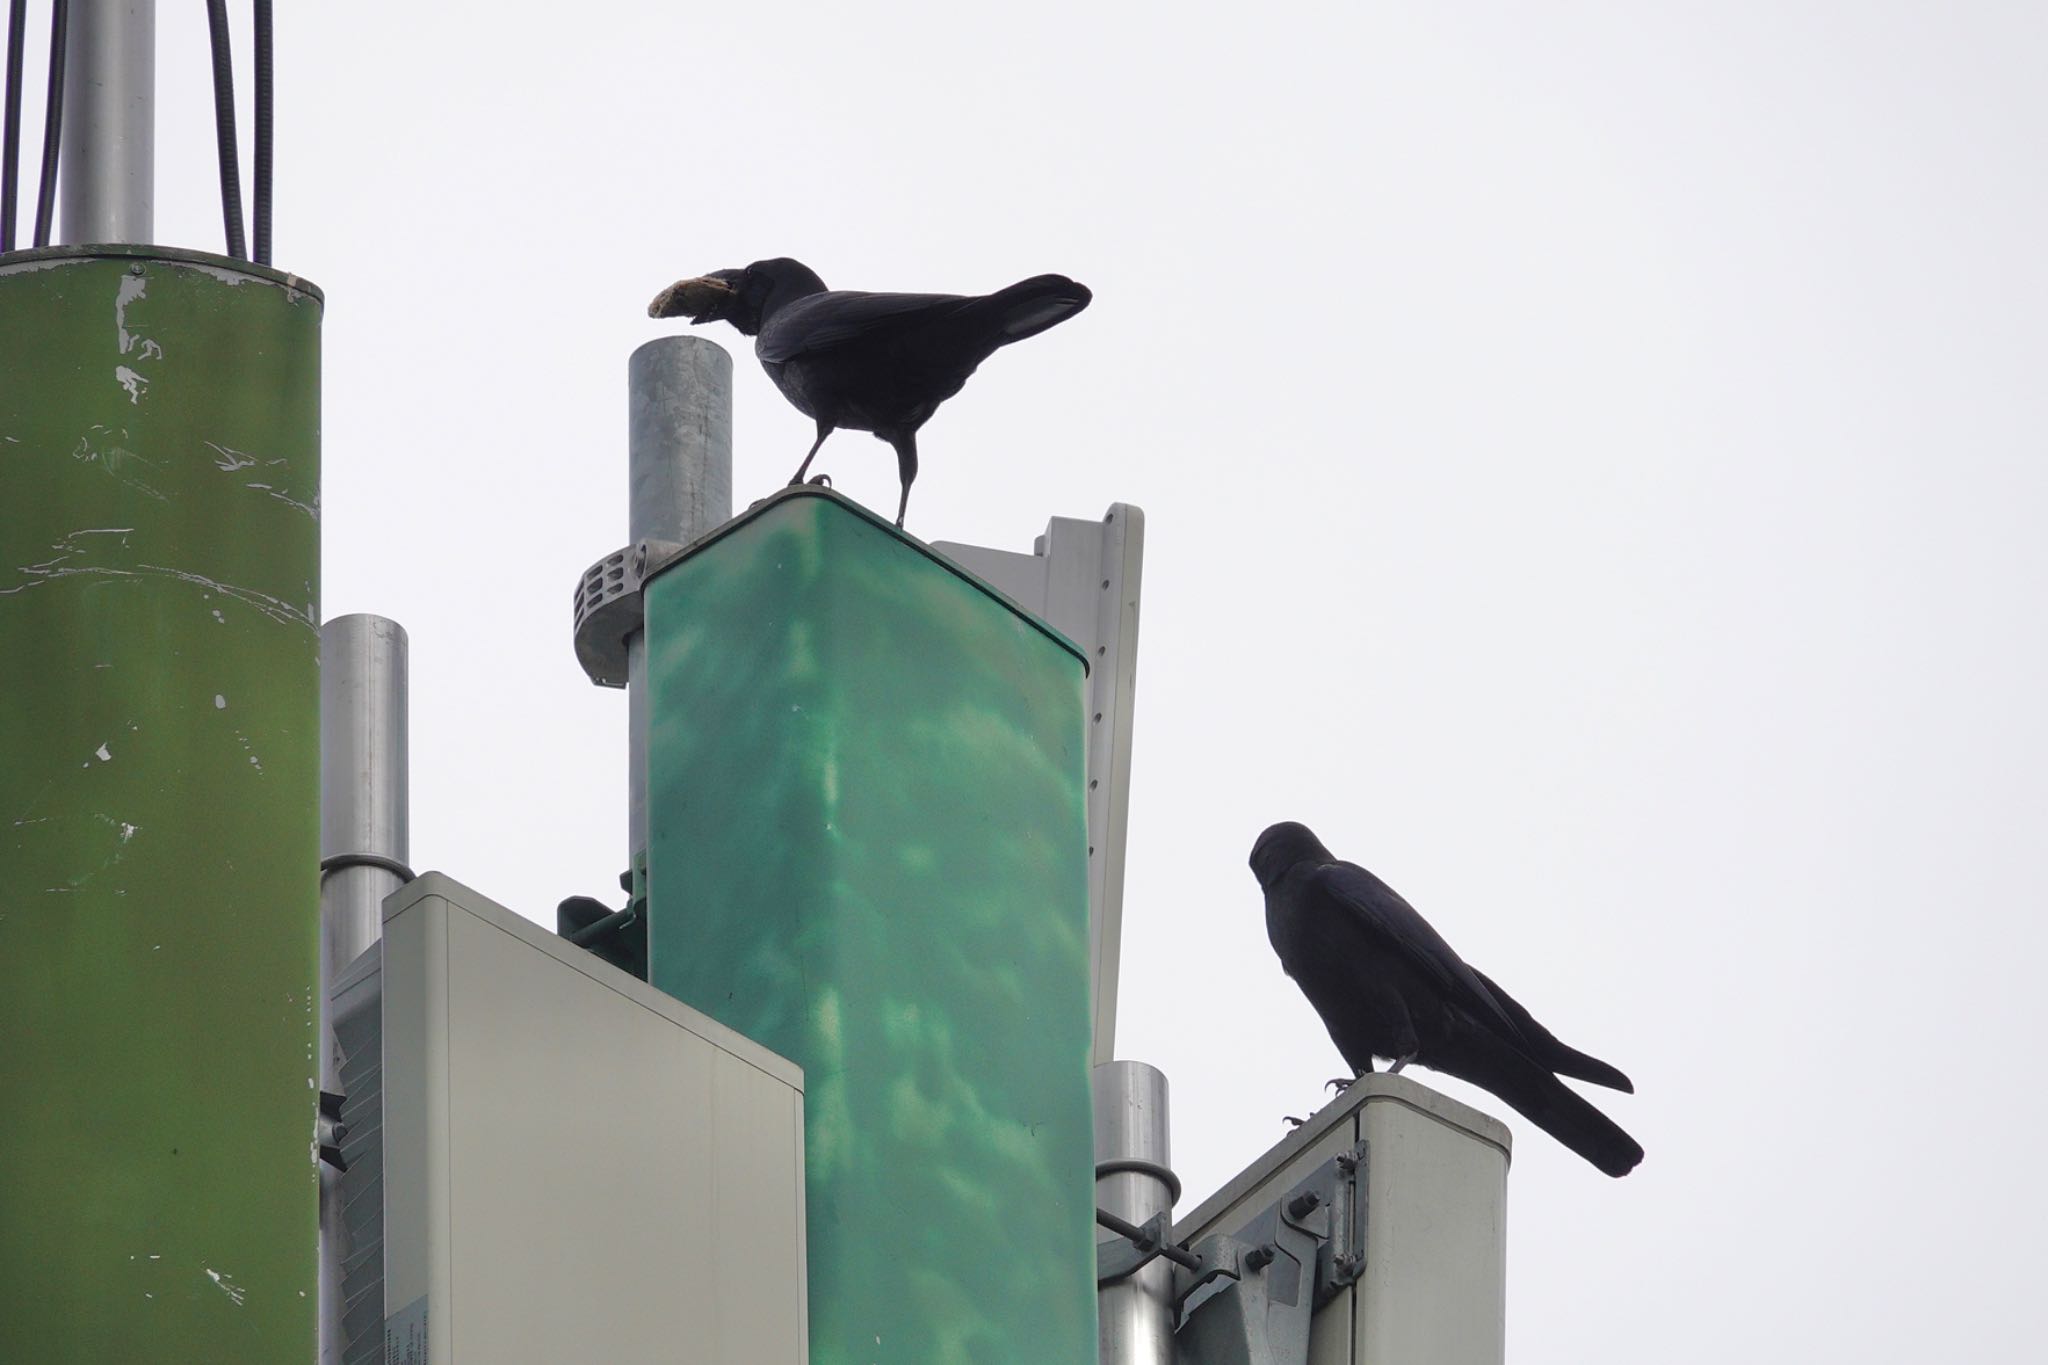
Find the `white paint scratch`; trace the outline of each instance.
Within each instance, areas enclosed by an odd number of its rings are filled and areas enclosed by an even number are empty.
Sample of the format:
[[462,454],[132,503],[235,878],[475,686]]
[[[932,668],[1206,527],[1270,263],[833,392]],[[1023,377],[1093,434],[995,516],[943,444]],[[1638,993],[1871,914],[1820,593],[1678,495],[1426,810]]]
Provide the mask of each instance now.
[[205,1268],[205,1273],[231,1300],[235,1305],[240,1306],[245,1300],[247,1290],[231,1283],[233,1277],[216,1271],[211,1268]]
[[215,694],[214,699],[214,705],[216,709],[225,709],[227,703],[223,694]]
[[[66,577],[83,576],[117,579],[167,578],[199,586],[252,607],[277,623],[318,630],[310,604],[301,607],[254,589],[220,582],[205,576],[169,566],[141,563],[130,566],[74,562],[96,552],[90,544],[79,542],[74,534],[55,547],[61,552],[55,558],[17,568],[24,581],[0,589],[0,596],[14,595]],[[224,625],[225,619],[217,608],[211,614]]]
[[107,744],[103,742],[95,751],[96,756],[103,762],[111,761],[112,756],[108,748]]
[[214,462],[223,473],[256,465],[256,459],[245,452],[232,449],[211,441],[203,442],[222,457]]
[[130,841],[139,828],[136,824],[125,822],[119,822],[118,827],[121,842],[125,844]]
[[129,354],[135,339],[127,328],[126,311],[131,302],[146,296],[146,277],[141,274],[131,272],[123,275],[117,290],[115,308],[119,353]]
[[146,394],[149,383],[148,379],[129,367],[122,365],[115,368],[115,378],[126,391],[133,405],[139,405],[140,398]]
[[86,434],[81,436],[71,453],[72,458],[86,464],[96,463],[110,476],[159,501],[168,501],[168,497],[131,471],[138,465],[146,467],[155,463],[146,457],[119,444],[104,440],[110,437],[117,441],[129,439],[129,433],[124,429],[116,431],[101,424],[95,424]]

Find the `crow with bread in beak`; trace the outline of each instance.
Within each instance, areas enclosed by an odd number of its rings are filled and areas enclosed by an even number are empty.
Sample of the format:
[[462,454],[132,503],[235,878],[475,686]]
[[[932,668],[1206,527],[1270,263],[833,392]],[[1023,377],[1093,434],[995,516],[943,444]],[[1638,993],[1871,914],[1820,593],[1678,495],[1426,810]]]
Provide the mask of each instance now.
[[1093,297],[1086,287],[1061,275],[1040,275],[984,296],[830,291],[815,272],[791,258],[776,258],[680,281],[664,290],[649,305],[650,317],[684,317],[694,325],[723,320],[754,339],[757,358],[786,400],[816,423],[816,439],[790,482],[801,483],[825,438],[838,428],[868,431],[895,448],[902,490],[895,525],[903,527],[909,492],[918,470],[917,431],[996,349],[1053,327],[1085,308]]

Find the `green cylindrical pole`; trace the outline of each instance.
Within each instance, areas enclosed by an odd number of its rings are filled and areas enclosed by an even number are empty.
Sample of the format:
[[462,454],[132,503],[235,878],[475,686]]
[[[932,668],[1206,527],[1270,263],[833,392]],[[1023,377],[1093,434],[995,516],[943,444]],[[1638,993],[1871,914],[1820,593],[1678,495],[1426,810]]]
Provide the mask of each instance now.
[[311,1361],[315,1339],[318,848],[318,443],[320,293],[304,281],[239,261],[149,247],[64,249],[0,256],[0,1361]]

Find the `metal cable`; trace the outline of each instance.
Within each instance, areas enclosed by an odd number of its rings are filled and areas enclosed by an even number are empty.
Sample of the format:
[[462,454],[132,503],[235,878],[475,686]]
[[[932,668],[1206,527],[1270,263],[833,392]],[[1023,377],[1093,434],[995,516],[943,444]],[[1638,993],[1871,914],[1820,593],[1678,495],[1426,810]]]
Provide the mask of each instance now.
[[20,130],[26,14],[26,0],[11,0],[8,22],[4,101],[4,130],[0,130],[0,253],[14,249],[18,188]]
[[231,53],[225,0],[207,0],[215,107],[217,143],[223,215],[229,256],[247,260],[248,255],[244,231],[235,118]]
[[254,147],[252,227],[254,261],[268,265],[271,261],[272,222],[273,82],[273,21],[271,0],[254,0]]
[[49,49],[49,70],[46,85],[46,108],[43,145],[32,246],[40,248],[49,246],[55,208],[68,28],[68,0],[53,0]]

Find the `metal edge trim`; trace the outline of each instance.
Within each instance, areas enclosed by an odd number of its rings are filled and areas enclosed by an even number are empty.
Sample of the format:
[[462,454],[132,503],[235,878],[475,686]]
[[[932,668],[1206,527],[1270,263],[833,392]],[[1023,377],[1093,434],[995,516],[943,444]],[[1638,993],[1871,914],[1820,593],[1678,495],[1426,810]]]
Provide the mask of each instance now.
[[805,483],[778,489],[704,536],[659,561],[648,564],[641,574],[641,592],[660,574],[793,498],[818,498],[837,505],[931,561],[1012,612],[1071,655],[1089,676],[1090,664],[1085,652],[1060,632],[989,583],[859,503],[830,489]]
[[625,973],[446,874],[430,870],[385,898],[382,915],[386,925],[424,900],[434,899],[540,951],[633,1003],[663,1016],[735,1058],[802,1093],[806,1086],[801,1066],[651,985]]
[[1232,1177],[1188,1213],[1175,1219],[1175,1241],[1186,1241],[1281,1170],[1334,1129],[1355,1119],[1369,1103],[1393,1101],[1497,1149],[1512,1163],[1512,1132],[1500,1121],[1403,1076],[1377,1073],[1360,1077],[1340,1095]]
[[227,256],[179,248],[137,244],[81,244],[19,250],[0,255],[0,276],[24,269],[98,260],[122,260],[198,267],[240,275],[252,281],[270,284],[309,296],[324,309],[324,290],[309,280],[275,268]]

